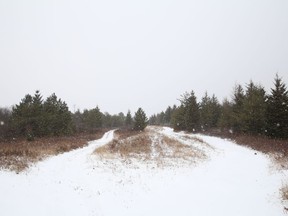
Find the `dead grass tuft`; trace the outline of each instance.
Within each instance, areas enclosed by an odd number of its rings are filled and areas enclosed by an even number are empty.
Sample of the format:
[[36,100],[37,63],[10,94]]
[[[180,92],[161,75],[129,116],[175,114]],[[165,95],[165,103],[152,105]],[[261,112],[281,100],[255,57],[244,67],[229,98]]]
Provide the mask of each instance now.
[[288,200],[288,185],[287,185],[283,187],[282,190],[282,196],[283,200]]
[[190,140],[201,143],[206,143],[202,140],[204,139],[198,138],[200,137],[192,136],[184,135],[183,138],[189,140]]
[[146,155],[150,153],[151,151],[150,146],[151,148],[151,140],[148,135],[147,133],[137,133],[137,135],[133,135],[136,133],[132,132],[131,133],[130,137],[126,131],[124,135],[118,132],[118,137],[114,138],[111,142],[106,145],[96,149],[95,152],[97,154],[107,155],[118,154],[122,157],[126,157],[138,155]]
[[138,135],[143,133],[144,132],[137,131],[126,129],[118,129],[120,130],[116,130],[114,133],[114,137],[120,139],[125,139],[132,136]]
[[13,140],[8,142],[0,142],[0,169],[7,169],[18,173],[28,168],[31,164],[39,161],[45,158],[50,156],[59,154],[70,151],[74,149],[81,148],[87,145],[89,141],[101,138],[105,131],[99,131],[98,133],[92,134],[78,134],[74,136],[64,137],[53,137],[39,138],[32,142],[28,142],[25,138]]
[[163,136],[163,141],[173,152],[173,158],[181,158],[186,160],[198,158],[204,158],[205,156],[205,154],[197,149],[190,146],[184,144],[175,139],[170,138],[166,136]]

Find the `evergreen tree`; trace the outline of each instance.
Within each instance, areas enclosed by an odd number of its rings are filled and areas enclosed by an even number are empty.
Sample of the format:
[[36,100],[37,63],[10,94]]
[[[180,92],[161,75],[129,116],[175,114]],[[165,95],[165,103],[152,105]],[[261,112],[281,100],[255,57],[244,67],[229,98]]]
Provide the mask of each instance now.
[[197,103],[197,99],[193,90],[189,95],[189,93],[185,93],[182,97],[182,99],[180,100],[185,109],[184,120],[185,118],[185,126],[186,130],[190,131],[190,132],[198,130],[200,127],[200,115],[199,104]]
[[287,88],[285,84],[282,80],[277,73],[275,80],[273,89],[271,89],[271,96],[270,94],[268,98],[267,117],[267,131],[268,135],[272,137],[283,138],[288,138],[288,93]]
[[44,120],[44,126],[41,127],[46,131],[42,134],[57,136],[70,134],[72,131],[72,116],[68,108],[67,104],[60,99],[59,100],[54,92],[52,95],[48,97],[44,103],[43,108],[44,106],[44,112],[43,116]]
[[96,108],[89,110],[84,110],[83,115],[83,122],[85,126],[85,128],[91,132],[92,132],[102,127],[102,115],[103,115],[100,111],[99,107],[97,106]]
[[84,127],[83,120],[83,116],[80,110],[78,109],[72,116],[73,121],[73,125],[74,125],[76,131],[79,132],[83,132],[85,130]]
[[133,121],[130,110],[129,109],[126,115],[125,121],[125,125],[127,128],[131,128],[133,124]]
[[41,95],[39,91],[36,91],[33,97],[29,94],[24,97],[19,104],[13,107],[12,112],[12,123],[14,127],[17,134],[26,136],[28,140],[32,140],[36,137],[51,135],[61,135],[71,133],[72,127],[72,120],[71,115],[65,102],[62,102],[61,99],[58,100],[56,95],[54,94],[47,98],[47,99],[44,103]]
[[243,126],[242,118],[243,104],[245,96],[244,91],[241,85],[236,85],[234,89],[232,101],[232,109],[233,113],[232,118],[232,127],[234,131],[238,132],[242,130]]
[[210,126],[214,127],[217,127],[220,117],[221,111],[221,106],[216,96],[213,93],[211,100],[211,106],[213,111],[212,116],[212,125]]
[[159,125],[163,126],[165,123],[165,114],[163,111],[161,112],[158,114],[157,113],[156,120],[156,124]]
[[142,108],[139,108],[135,114],[134,119],[134,130],[142,131],[146,128],[148,121],[148,120],[145,113]]
[[164,125],[169,126],[171,122],[172,113],[172,109],[169,105],[165,112],[164,119]]
[[149,124],[152,125],[156,125],[156,122],[157,118],[155,114],[153,115],[149,118]]
[[208,129],[216,127],[220,116],[220,105],[215,95],[212,96],[212,98],[208,96],[207,91],[202,99],[200,106],[201,122],[203,129]]
[[259,85],[255,85],[251,80],[249,84],[248,84],[244,100],[243,101],[243,107],[241,116],[242,126],[241,130],[252,134],[262,134],[265,132],[266,124],[266,96],[265,91],[263,87]]
[[219,122],[218,126],[223,130],[229,130],[233,128],[233,106],[231,102],[227,99],[224,99],[224,100],[220,109],[220,115]]
[[173,129],[176,131],[186,130],[185,113],[185,109],[184,105],[180,105],[179,107],[175,109],[172,115],[172,117],[171,121]]
[[32,140],[34,139],[34,135],[35,119],[33,104],[33,98],[30,94],[26,94],[19,104],[20,105],[15,105],[12,109],[12,123],[13,127],[15,130],[16,134],[21,135],[23,135],[27,137],[27,139]]
[[112,115],[111,115],[107,112],[105,112],[102,116],[102,126],[106,128],[111,128],[113,123]]
[[121,113],[118,113],[118,115],[114,115],[114,121],[115,127],[122,127],[126,124],[125,123],[126,118],[123,112],[119,112]]
[[11,135],[13,131],[11,129],[11,110],[6,108],[0,108],[0,140],[6,138],[7,138]]
[[32,99],[32,104],[31,111],[33,114],[32,120],[31,118],[32,124],[33,136],[39,137],[45,135],[45,131],[43,131],[44,122],[43,109],[43,100],[39,90],[37,90],[34,95]]

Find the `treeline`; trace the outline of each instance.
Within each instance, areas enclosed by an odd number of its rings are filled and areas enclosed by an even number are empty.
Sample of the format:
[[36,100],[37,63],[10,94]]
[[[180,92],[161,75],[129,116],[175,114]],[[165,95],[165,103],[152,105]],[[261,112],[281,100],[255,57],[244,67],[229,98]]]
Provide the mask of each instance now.
[[146,127],[148,123],[148,119],[145,113],[140,107],[133,117],[129,109],[126,115],[122,112],[116,115],[111,115],[107,112],[103,113],[100,110],[98,106],[95,108],[90,110],[86,109],[82,112],[78,109],[73,115],[72,113],[73,121],[74,125],[77,132],[93,132],[99,129],[104,128],[125,128],[129,130],[142,130]]
[[[231,100],[225,99],[221,104],[215,95],[209,96],[207,92],[198,102],[194,91],[184,93],[181,97],[179,106],[170,106],[164,111],[150,117],[149,124],[170,126],[177,130],[183,130],[192,132],[215,131],[228,131],[232,133],[245,133],[255,135],[263,135],[275,138],[288,139],[288,94],[286,85],[277,74],[274,81],[274,87],[267,94],[264,87],[251,81],[244,87],[240,85],[235,86]],[[126,115],[121,112],[115,116],[108,113],[102,113],[99,107],[82,111],[79,110],[74,113],[70,112],[66,103],[53,94],[44,100],[39,91],[36,91],[34,95],[27,94],[18,104],[12,107],[12,109],[0,108],[0,139],[7,139],[20,136],[26,136],[28,140],[32,140],[36,137],[70,135],[76,133],[92,133],[102,128],[117,128],[121,127],[132,130],[144,130],[148,123],[147,117],[143,109],[139,108],[133,116],[129,110]]]
[[9,139],[17,137],[26,137],[29,141],[33,141],[35,137],[56,136],[70,135],[76,133],[92,133],[103,128],[115,128],[122,127],[133,130],[142,130],[147,126],[148,120],[144,111],[140,107],[133,117],[132,116],[129,110],[125,116],[122,112],[117,115],[111,115],[108,113],[102,113],[98,107],[91,109],[86,109],[82,112],[79,110],[74,113],[70,112],[66,103],[53,94],[44,100],[39,91],[36,91],[34,95],[27,94],[20,102],[20,103],[12,107],[12,109],[0,108],[0,140]]
[[193,132],[211,131],[211,130],[235,132],[240,133],[245,133],[253,135],[263,135],[275,138],[288,139],[288,94],[286,85],[277,74],[274,81],[274,86],[268,94],[265,90],[264,87],[251,81],[244,87],[237,84],[233,90],[233,96],[231,100],[225,99],[221,104],[215,95],[210,96],[206,93],[198,103],[194,90],[181,96],[179,106],[168,107],[165,111],[150,117],[149,122],[153,125],[164,125],[173,127],[176,130],[183,130]]

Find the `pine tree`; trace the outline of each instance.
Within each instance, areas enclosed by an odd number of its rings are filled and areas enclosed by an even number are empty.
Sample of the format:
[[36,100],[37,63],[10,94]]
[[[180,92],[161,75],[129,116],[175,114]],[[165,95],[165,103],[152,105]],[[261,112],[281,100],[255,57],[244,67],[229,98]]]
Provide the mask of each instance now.
[[134,130],[141,131],[143,131],[146,127],[148,123],[148,118],[147,118],[145,113],[142,108],[139,108],[135,114],[134,119]]
[[269,136],[279,138],[288,138],[288,93],[286,85],[283,82],[281,78],[280,79],[277,73],[276,76],[273,89],[271,89],[271,96],[270,94],[268,98],[267,117],[267,132]]

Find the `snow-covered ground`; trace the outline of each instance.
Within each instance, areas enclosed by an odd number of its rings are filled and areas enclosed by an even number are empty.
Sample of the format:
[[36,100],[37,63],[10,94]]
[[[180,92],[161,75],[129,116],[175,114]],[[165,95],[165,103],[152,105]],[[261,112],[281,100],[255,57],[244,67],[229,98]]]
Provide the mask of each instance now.
[[[32,216],[47,215],[62,216],[83,215],[87,216],[108,215],[188,215],[207,216],[213,215],[226,216],[237,215],[246,216],[251,215],[280,216],[285,214],[279,190],[288,176],[287,172],[278,172],[272,169],[269,159],[264,155],[242,147],[223,139],[200,135],[195,135],[207,143],[202,145],[197,144],[199,148],[203,148],[209,157],[207,161],[189,166],[181,166],[165,168],[152,168],[144,163],[133,167],[129,161],[129,166],[119,161],[115,161],[111,164],[107,160],[100,161],[95,155],[91,155],[95,148],[107,144],[113,137],[113,130],[104,135],[102,139],[90,143],[88,147],[53,157],[37,164],[29,170],[18,174],[12,172],[0,171],[0,216],[12,216],[27,215]],[[189,145],[193,145],[192,139],[185,139],[186,135],[179,133],[174,133],[170,128],[165,128],[159,131],[168,136],[184,141]]]

